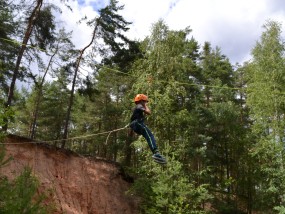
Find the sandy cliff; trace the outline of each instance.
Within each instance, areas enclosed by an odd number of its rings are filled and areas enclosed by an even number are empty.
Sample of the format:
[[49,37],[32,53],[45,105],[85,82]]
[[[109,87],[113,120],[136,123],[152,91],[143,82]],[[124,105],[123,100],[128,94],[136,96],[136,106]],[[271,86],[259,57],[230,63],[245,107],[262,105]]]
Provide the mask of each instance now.
[[132,214],[137,213],[137,203],[135,199],[126,193],[131,185],[123,174],[118,164],[98,159],[91,159],[80,156],[72,152],[53,147],[40,143],[29,143],[29,139],[13,136],[9,136],[6,141],[7,145],[5,145],[7,156],[12,156],[15,158],[8,165],[1,169],[1,173],[6,175],[10,178],[17,176],[27,164],[31,167],[35,176],[40,180],[41,188],[52,190],[50,196],[54,201],[57,209],[56,213],[79,214]]

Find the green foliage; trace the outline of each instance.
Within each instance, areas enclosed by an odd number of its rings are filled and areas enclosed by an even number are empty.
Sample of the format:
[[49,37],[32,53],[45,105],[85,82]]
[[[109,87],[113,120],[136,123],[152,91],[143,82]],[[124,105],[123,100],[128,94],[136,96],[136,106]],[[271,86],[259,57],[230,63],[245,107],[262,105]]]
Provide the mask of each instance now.
[[1,213],[5,214],[16,213],[36,214],[43,213],[48,213],[47,206],[43,205],[44,195],[37,195],[38,183],[37,179],[31,175],[31,169],[26,168],[22,173],[15,181],[11,182],[5,177],[1,177],[0,182],[0,209]]
[[[285,107],[284,90],[285,86],[284,69],[284,43],[281,37],[281,24],[269,20],[264,26],[265,31],[252,50],[253,59],[235,70],[228,59],[218,47],[212,48],[210,42],[205,42],[201,47],[192,35],[190,27],[180,30],[172,30],[161,20],[153,24],[150,35],[140,42],[130,41],[124,34],[128,29],[129,23],[119,13],[123,8],[114,0],[106,7],[98,11],[100,15],[87,23],[95,32],[91,41],[92,51],[83,53],[82,61],[94,71],[82,83],[76,76],[74,98],[68,132],[70,137],[83,136],[117,129],[125,126],[129,121],[133,104],[132,100],[136,93],[146,93],[150,98],[149,106],[153,114],[145,121],[154,134],[160,151],[168,157],[169,165],[162,167],[154,163],[147,144],[143,138],[131,137],[127,130],[112,133],[106,142],[106,135],[87,138],[79,138],[67,144],[67,148],[82,154],[102,157],[122,163],[129,158],[128,170],[137,177],[133,189],[142,196],[142,213],[244,213],[251,213],[255,211],[271,213],[284,213],[285,174],[284,169],[284,113]],[[10,118],[13,124],[9,130],[20,135],[30,135],[32,124],[36,126],[36,139],[50,140],[61,139],[66,120],[67,102],[70,95],[70,82],[74,72],[76,51],[64,31],[55,32],[57,23],[52,12],[55,7],[48,7],[41,9],[41,14],[35,25],[30,41],[53,55],[50,66],[44,63],[44,58],[37,56],[38,49],[29,49],[30,56],[26,55],[28,63],[37,59],[40,71],[45,73],[41,78],[31,74],[35,84],[29,89],[14,96],[14,105],[0,119],[0,125],[5,124],[5,119]],[[0,75],[0,83],[3,87],[0,96],[3,105],[7,92],[7,85],[16,57],[16,46],[0,41],[1,49],[0,66],[3,71]],[[13,7],[0,0],[0,34],[7,38],[13,36],[16,23],[12,18]],[[13,182],[3,179],[4,184],[15,186],[22,186],[25,182]],[[48,72],[54,79],[45,83],[44,77]],[[62,64],[56,70],[54,60]],[[100,63],[93,59],[102,56]],[[97,44],[100,40],[104,41],[104,46]],[[3,153],[0,157],[4,164]],[[82,73],[81,66],[77,72]],[[37,119],[33,116],[38,112]]]
[[9,2],[5,0],[1,0],[0,3],[0,58],[0,82],[1,90],[6,93],[8,92],[8,84],[11,73],[11,69],[12,70],[14,66],[14,62],[16,55],[17,52],[16,45],[11,42],[9,42],[15,34],[16,32],[17,24],[13,14],[15,11],[15,5],[11,2]]
[[[61,79],[50,83],[45,83],[43,87],[43,94],[41,97],[41,101],[38,107],[39,109],[39,113],[37,123],[37,131],[35,137],[42,140],[52,140],[60,138],[65,117],[66,107],[67,109],[68,90],[66,87],[66,80]],[[36,87],[35,86],[27,97],[24,90],[22,94],[21,93],[18,101],[18,105],[13,108],[15,112],[16,122],[11,125],[11,129],[16,131],[14,133],[26,136],[30,136],[30,130],[33,118],[36,103],[37,99],[38,91]],[[58,93],[59,90],[62,93]],[[21,123],[17,122],[21,120]]]
[[[0,172],[0,213],[6,214],[17,213],[36,214],[43,213],[47,213],[52,210],[49,207],[47,210],[47,206],[42,203],[45,198],[45,194],[38,195],[38,190],[39,184],[37,179],[33,176],[30,168],[25,168],[21,175],[14,180],[15,181],[10,181],[4,176]],[[0,145],[0,169],[8,164],[13,158],[11,157],[6,157],[5,149],[4,145]],[[0,112],[0,121],[7,117],[6,112]],[[5,133],[1,132],[0,135],[0,143],[4,142]]]
[[54,33],[55,27],[54,18],[55,20],[55,18],[52,13],[52,6],[50,5],[48,6],[43,8],[40,12],[37,19],[36,19],[34,28],[35,34],[35,39],[38,43],[39,48],[45,50],[48,43],[53,43],[55,40],[55,35],[54,37],[55,31]]
[[[0,148],[0,170],[1,168],[2,167],[8,163],[12,160],[12,157],[6,158],[5,160],[5,149],[3,145],[1,145]],[[3,142],[3,135],[0,140],[0,142]]]
[[252,129],[256,137],[255,143],[252,146],[250,153],[253,159],[254,167],[253,176],[254,174],[255,190],[256,194],[254,204],[256,209],[271,211],[275,206],[281,211],[284,205],[283,192],[285,191],[284,162],[284,132],[285,124],[283,119],[284,115],[284,88],[285,84],[284,79],[284,53],[285,47],[281,37],[281,25],[272,21],[268,21],[264,26],[265,30],[261,37],[261,41],[257,43],[252,52],[254,58],[251,64],[247,66],[248,90],[248,96],[247,103],[250,108],[250,115],[253,120]]
[[273,209],[275,210],[279,213],[277,214],[285,214],[285,207],[283,206],[278,206]]
[[[5,107],[3,106],[5,106],[4,102],[1,102],[0,100],[0,127],[2,127],[6,124],[7,120],[12,121],[13,121],[15,114],[14,109],[11,107],[5,109]],[[2,139],[2,138],[5,134],[4,132],[0,132],[0,139]]]
[[152,115],[148,120],[149,126],[153,128],[159,147],[162,152],[176,151],[175,156],[182,164],[182,171],[193,172],[191,178],[200,186],[211,184],[218,191],[226,191],[231,192],[238,188],[235,183],[242,179],[237,176],[232,177],[236,172],[235,168],[243,171],[238,164],[247,164],[246,159],[240,155],[240,151],[245,151],[246,143],[245,139],[246,133],[243,124],[240,119],[241,106],[237,104],[234,91],[228,88],[233,86],[233,70],[227,58],[221,54],[219,49],[212,50],[210,44],[206,43],[200,61],[197,61],[197,44],[194,39],[188,40],[190,31],[188,28],[182,31],[170,31],[161,20],[153,26],[152,35],[145,40],[146,58],[134,66],[134,75],[138,76],[137,80],[133,86],[134,93],[144,93],[149,94],[150,100],[149,106],[153,111]]
[[[39,182],[32,174],[31,168],[25,168],[19,177],[12,181],[8,180],[8,178],[0,174],[0,213],[6,214],[17,213],[35,214],[44,213],[48,213],[48,211],[51,211],[51,206],[47,207],[43,202],[45,198],[44,192],[40,196],[38,193]],[[5,150],[4,146],[0,146],[0,169],[11,161],[12,157],[5,158]]]
[[[109,69],[101,68],[96,78],[96,80],[93,78],[88,79],[90,86],[80,90],[78,94],[76,94],[75,109],[73,113],[73,121],[77,124],[77,128],[71,134],[75,136],[83,133],[86,135],[93,133],[104,132],[113,130],[124,127],[129,122],[129,118],[125,122],[124,112],[126,109],[124,97],[124,94],[128,86],[128,81],[127,77],[114,72],[110,73]],[[95,138],[83,139],[74,142],[74,148],[84,154],[92,154],[96,153],[100,156],[107,157],[113,160],[122,160],[123,156],[122,152],[125,144],[126,136],[126,131],[121,131],[123,132],[114,133],[109,136],[107,144],[106,143],[107,135],[100,135]]]
[[207,213],[202,208],[202,204],[210,200],[212,197],[208,190],[208,188],[206,184],[197,185],[187,176],[183,170],[183,165],[173,157],[176,155],[168,156],[168,164],[163,167],[146,159],[142,164],[141,168],[137,170],[141,178],[135,182],[133,189],[135,191],[144,198],[142,209],[142,213],[181,213],[179,214],[188,213]]
[[[118,6],[118,1],[116,0],[111,0],[109,5],[104,8],[99,10],[100,16],[98,20],[97,18],[97,21],[100,27],[100,34],[99,34],[103,39],[106,45],[110,45],[113,50],[117,50],[124,44],[122,43],[129,40],[124,36],[122,32],[126,32],[129,28],[128,27],[131,23],[126,21],[118,12],[122,10],[123,10],[124,6]],[[123,42],[119,42],[115,41],[116,37],[118,40],[118,38]]]
[[251,115],[255,121],[254,131],[259,133],[269,129],[273,129],[272,132],[282,138],[285,123],[280,117],[284,108],[285,101],[284,96],[284,87],[285,83],[283,78],[284,74],[283,70],[285,63],[283,56],[284,54],[285,47],[280,37],[281,33],[280,24],[273,22],[269,22],[263,27],[266,29],[261,38],[261,42],[258,42],[252,52],[254,59],[252,63],[248,67],[248,71],[247,75],[248,79],[248,95],[247,102],[251,110]]

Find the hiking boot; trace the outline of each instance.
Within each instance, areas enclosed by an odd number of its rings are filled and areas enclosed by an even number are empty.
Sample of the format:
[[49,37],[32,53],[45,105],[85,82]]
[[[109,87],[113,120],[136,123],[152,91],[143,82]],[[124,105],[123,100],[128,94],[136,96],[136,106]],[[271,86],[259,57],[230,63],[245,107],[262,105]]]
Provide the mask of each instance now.
[[156,162],[160,164],[166,164],[167,162],[165,158],[159,153],[156,153],[152,155],[152,157],[154,160]]

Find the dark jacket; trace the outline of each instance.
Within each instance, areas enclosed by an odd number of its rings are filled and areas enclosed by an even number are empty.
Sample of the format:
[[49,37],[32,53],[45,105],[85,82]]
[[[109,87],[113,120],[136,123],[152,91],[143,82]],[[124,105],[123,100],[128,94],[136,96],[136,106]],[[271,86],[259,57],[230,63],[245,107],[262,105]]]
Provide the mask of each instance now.
[[134,109],[133,108],[133,113],[131,117],[131,122],[132,122],[136,120],[139,122],[143,122],[145,118],[144,113],[145,109],[143,105],[140,102],[139,105],[138,103]]

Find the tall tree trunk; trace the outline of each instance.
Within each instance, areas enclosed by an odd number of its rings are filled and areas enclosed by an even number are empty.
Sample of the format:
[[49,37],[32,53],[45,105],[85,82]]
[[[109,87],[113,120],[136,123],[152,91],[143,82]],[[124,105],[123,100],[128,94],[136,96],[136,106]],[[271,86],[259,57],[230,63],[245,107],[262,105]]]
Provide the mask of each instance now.
[[82,59],[82,57],[87,48],[89,48],[92,44],[94,41],[96,33],[98,26],[98,22],[100,21],[97,21],[96,25],[94,28],[93,35],[92,33],[92,38],[89,44],[82,49],[76,63],[76,67],[74,73],[73,81],[72,83],[72,87],[70,95],[69,103],[66,116],[64,129],[62,145],[61,144],[61,148],[64,148],[65,146],[66,140],[68,136],[68,131],[70,119],[71,112],[73,104],[74,98],[74,94],[76,81],[80,63]]
[[[12,102],[12,98],[13,100],[15,86],[19,71],[20,66],[24,52],[26,48],[27,44],[33,29],[35,21],[37,18],[41,8],[43,1],[44,0],[37,0],[37,4],[28,20],[28,24],[22,43],[21,47],[19,51],[15,67],[14,71],[10,85],[8,94],[7,101],[5,104],[5,111],[7,111]],[[5,118],[3,129],[5,131],[7,131],[8,127],[8,118]]]
[[53,59],[56,54],[58,50],[58,46],[56,50],[50,58],[49,62],[44,74],[40,83],[38,86],[38,91],[36,100],[35,107],[33,114],[32,124],[31,127],[30,132],[29,134],[31,139],[34,139],[35,135],[35,130],[38,116],[39,106],[39,105],[41,101],[43,86],[45,79],[45,78],[50,67]]
[[132,152],[131,144],[133,140],[134,133],[130,128],[128,131],[128,135],[126,140],[125,149],[125,155],[124,164],[127,166],[131,166]]

